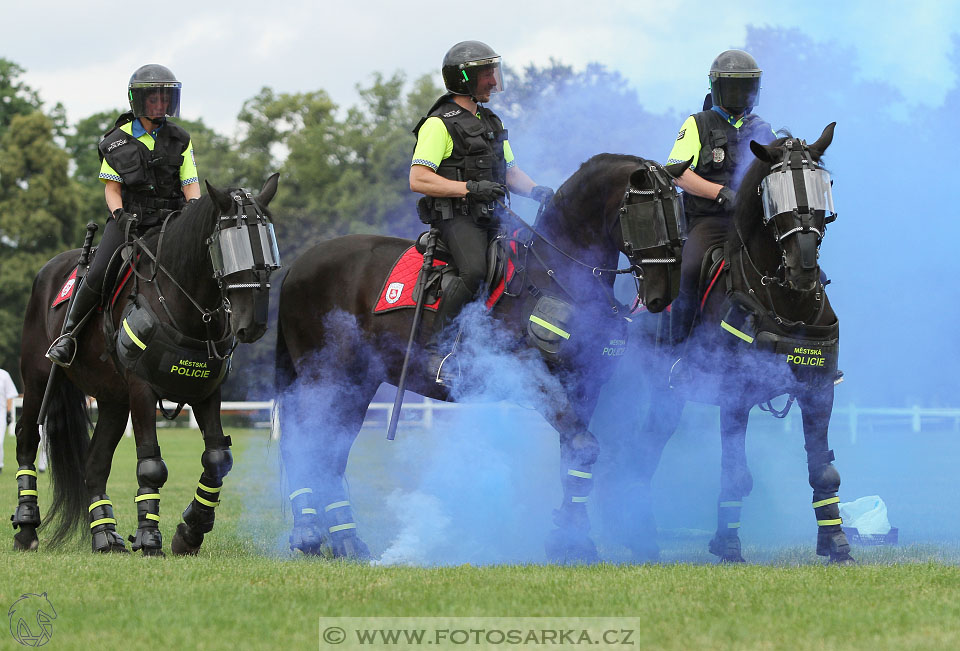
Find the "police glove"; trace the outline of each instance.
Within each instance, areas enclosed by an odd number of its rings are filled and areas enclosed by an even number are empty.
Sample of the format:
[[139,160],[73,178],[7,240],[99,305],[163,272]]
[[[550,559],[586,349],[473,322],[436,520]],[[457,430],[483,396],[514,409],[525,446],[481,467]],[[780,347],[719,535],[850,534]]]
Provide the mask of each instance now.
[[550,201],[554,194],[554,190],[548,186],[538,185],[530,191],[530,198],[537,201],[541,204],[544,204]]
[[735,192],[728,186],[723,186],[717,196],[716,201],[724,210],[732,212],[735,204]]
[[506,191],[504,185],[491,181],[476,181],[472,180],[466,182],[467,194],[465,198],[479,201],[485,203],[490,203],[500,198],[505,196]]
[[131,230],[136,229],[139,220],[136,215],[126,212],[121,208],[117,208],[112,214],[116,221],[121,232],[125,231],[128,222],[131,224]]
[[6,424],[9,426],[12,422],[12,414],[9,412],[7,412],[6,415]]

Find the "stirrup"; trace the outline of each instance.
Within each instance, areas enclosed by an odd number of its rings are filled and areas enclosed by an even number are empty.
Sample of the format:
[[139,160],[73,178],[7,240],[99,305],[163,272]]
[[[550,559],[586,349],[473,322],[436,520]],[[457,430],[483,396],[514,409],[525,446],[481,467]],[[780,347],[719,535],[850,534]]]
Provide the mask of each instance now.
[[[455,350],[443,356],[438,367],[433,381],[438,385],[450,387],[457,383],[460,379],[461,375],[459,361],[456,357]],[[447,366],[448,360],[455,364],[455,372]]]
[[[73,336],[73,332],[67,332],[54,339],[44,356],[54,364],[66,368],[70,367],[75,359],[78,349],[78,345],[76,340]],[[51,351],[63,340],[71,342],[73,347],[72,354],[69,359],[65,362],[57,359],[51,355]]]

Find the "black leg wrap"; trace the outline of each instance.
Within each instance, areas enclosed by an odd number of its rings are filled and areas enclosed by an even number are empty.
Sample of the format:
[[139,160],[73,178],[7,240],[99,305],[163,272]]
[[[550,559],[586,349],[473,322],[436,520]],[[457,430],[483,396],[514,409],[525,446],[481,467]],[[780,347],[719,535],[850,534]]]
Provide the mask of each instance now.
[[[178,527],[171,547],[174,554],[196,554],[203,541],[204,535],[213,529],[215,518],[215,508],[219,503],[223,476],[232,468],[232,456],[228,448],[208,448],[203,454],[201,460],[204,470],[198,483],[198,487],[194,498],[182,514],[183,521]],[[230,437],[224,437],[225,444],[230,445]]]
[[595,455],[592,450],[585,457],[591,460],[589,464],[567,464],[562,482],[564,497],[561,507],[553,512],[553,521],[557,528],[550,532],[544,547],[549,561],[566,564],[571,563],[592,563],[600,560],[595,545],[589,536],[590,524],[587,509],[587,501],[593,485],[593,476],[590,470]]
[[328,542],[328,538],[318,511],[316,500],[311,488],[305,488],[296,489],[290,494],[291,506],[293,513],[293,528],[289,537],[290,550],[299,550],[305,554],[320,555]]
[[745,562],[741,553],[741,545],[739,537],[740,517],[743,502],[739,500],[721,500],[718,504],[718,524],[716,534],[709,544],[709,551],[720,558],[721,563],[736,563]]
[[219,503],[219,499],[222,482],[207,476],[205,471],[201,476],[195,497],[182,514],[184,523],[194,532],[201,535],[210,532],[214,526],[215,516],[215,508]]
[[842,528],[842,521],[839,510],[839,499],[837,495],[841,482],[839,473],[831,462],[835,459],[832,450],[808,454],[809,483],[813,489],[813,506],[818,523],[817,555],[829,557],[831,562],[843,564],[853,563],[854,561],[850,554],[850,547]]
[[162,555],[162,537],[159,529],[160,515],[160,500],[159,489],[146,486],[141,486],[138,490],[135,501],[137,506],[138,518],[138,528],[135,536],[129,536],[128,540],[132,543],[133,552],[143,550],[144,555]]
[[366,544],[357,534],[355,518],[349,501],[344,493],[341,499],[331,502],[324,506],[326,533],[329,537],[331,549],[335,557],[350,558],[360,560],[368,560],[372,557]]
[[40,515],[38,502],[37,473],[34,465],[24,465],[19,467],[16,477],[18,488],[18,503],[15,513],[11,518],[13,529],[26,525],[34,527],[40,526]]
[[127,552],[122,537],[116,532],[116,521],[113,510],[113,505],[106,494],[102,494],[93,497],[89,510],[89,516],[92,538],[92,551],[97,552]]

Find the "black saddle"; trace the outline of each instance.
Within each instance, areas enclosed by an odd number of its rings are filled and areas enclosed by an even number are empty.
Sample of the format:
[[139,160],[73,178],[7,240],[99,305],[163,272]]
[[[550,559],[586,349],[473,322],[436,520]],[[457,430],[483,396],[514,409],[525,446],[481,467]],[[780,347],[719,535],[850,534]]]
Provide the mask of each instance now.
[[[491,241],[487,250],[487,274],[485,280],[484,287],[488,290],[496,285],[503,277],[506,262],[513,253],[507,250],[505,238],[498,236]],[[438,239],[433,258],[447,263],[447,267],[438,267],[428,280],[428,287],[434,284],[435,277],[445,273],[457,273],[450,251],[442,240]],[[428,231],[421,234],[416,240],[415,247],[419,253],[424,254],[429,233]],[[432,296],[428,293],[428,299]]]

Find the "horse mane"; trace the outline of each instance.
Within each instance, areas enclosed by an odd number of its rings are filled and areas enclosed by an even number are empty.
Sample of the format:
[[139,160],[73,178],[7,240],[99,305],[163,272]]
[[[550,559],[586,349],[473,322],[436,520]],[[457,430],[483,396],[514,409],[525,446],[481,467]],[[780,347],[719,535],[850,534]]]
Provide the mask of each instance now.
[[572,212],[574,218],[580,217],[580,207],[571,206],[571,198],[576,197],[599,198],[606,195],[609,178],[603,172],[613,167],[628,164],[640,165],[645,160],[637,156],[624,154],[601,153],[593,156],[581,164],[577,171],[565,180],[558,190],[554,198],[545,209],[543,217],[550,222],[549,216],[556,220],[554,213],[559,212],[562,217]]
[[[212,277],[212,269],[206,241],[215,228],[215,218],[219,211],[213,199],[208,195],[203,195],[196,201],[188,203],[182,210],[180,214],[167,222],[161,245],[160,260],[174,278],[181,279],[197,274],[199,270],[211,267],[209,275],[204,270],[203,275]],[[145,239],[150,249],[156,252],[160,234],[160,229],[153,229]]]

